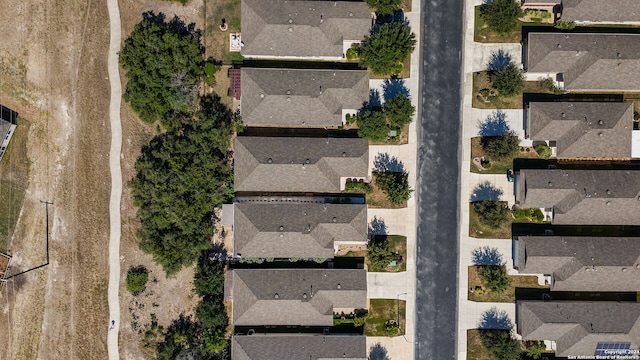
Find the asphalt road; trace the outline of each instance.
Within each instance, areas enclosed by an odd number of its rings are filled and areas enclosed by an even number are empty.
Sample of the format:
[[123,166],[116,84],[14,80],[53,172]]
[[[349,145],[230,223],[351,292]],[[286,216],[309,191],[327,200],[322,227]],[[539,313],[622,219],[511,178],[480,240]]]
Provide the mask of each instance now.
[[418,206],[416,314],[416,360],[455,359],[457,354],[457,294],[459,235],[458,227],[459,211],[461,107],[461,86],[464,0],[428,0],[422,2],[421,97],[421,112],[418,130]]

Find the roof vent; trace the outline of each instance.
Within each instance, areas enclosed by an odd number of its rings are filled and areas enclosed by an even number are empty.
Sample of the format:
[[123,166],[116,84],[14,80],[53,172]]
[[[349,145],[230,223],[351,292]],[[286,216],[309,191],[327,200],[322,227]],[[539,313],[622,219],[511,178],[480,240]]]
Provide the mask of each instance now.
[[277,293],[275,293],[274,296],[275,299],[279,299],[279,294]]
[[603,120],[599,120],[598,123],[599,125],[603,125],[604,121],[603,123]]
[[311,224],[308,224],[307,227],[307,232],[310,232],[311,230]]
[[307,216],[307,211],[304,211],[303,214],[305,216]]
[[286,93],[288,94],[286,95],[288,95],[292,94],[291,93],[290,89],[289,91],[288,89]]
[[342,157],[346,157],[347,155],[346,151],[345,153],[344,151],[342,154]]
[[562,112],[561,114],[562,118],[566,118],[566,113]]
[[264,98],[265,96],[264,92],[263,94],[262,92],[260,95],[260,98]]
[[598,134],[599,137],[602,137],[603,135],[602,131],[601,133],[600,131]]
[[352,11],[351,13],[350,11],[349,16],[352,17],[353,15]]
[[338,288],[336,289],[341,289],[341,285],[339,282],[336,287]]
[[627,270],[626,266],[625,268],[624,266],[622,269],[623,272],[626,272]]
[[332,222],[336,223],[337,222],[337,218],[335,217],[333,217],[332,220]]
[[607,201],[606,204],[607,205],[611,205],[611,201]]
[[291,18],[289,18],[288,23],[291,24],[293,23],[293,19]]
[[561,48],[561,44],[559,42],[557,45],[557,48]]
[[291,27],[289,27],[288,30],[289,32],[293,32],[293,28]]
[[273,161],[272,158],[268,158],[267,162],[270,164],[272,164]]
[[306,164],[309,164],[310,163],[310,159],[307,158],[305,161]]
[[289,97],[287,97],[287,101],[290,102],[291,100],[291,98]]
[[304,298],[302,299],[307,299],[308,296],[307,293],[303,293],[302,297]]
[[284,230],[284,226],[282,224],[279,228],[280,231],[283,231]]
[[549,188],[550,187],[552,187],[552,183],[550,180],[548,183]]
[[608,189],[607,188],[606,192],[609,196],[611,193],[612,192]]
[[622,54],[621,53],[617,53],[617,57],[620,58],[622,57]]

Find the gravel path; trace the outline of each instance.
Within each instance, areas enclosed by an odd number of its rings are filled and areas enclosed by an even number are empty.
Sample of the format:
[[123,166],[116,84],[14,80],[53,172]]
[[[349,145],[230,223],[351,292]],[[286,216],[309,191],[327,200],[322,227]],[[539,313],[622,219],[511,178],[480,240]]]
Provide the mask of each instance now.
[[107,340],[109,360],[119,359],[118,336],[120,319],[119,296],[120,262],[120,253],[121,219],[120,208],[122,192],[121,152],[122,144],[122,132],[120,114],[120,110],[122,91],[119,73],[118,54],[121,42],[121,27],[118,0],[108,0],[108,5],[110,28],[110,41],[108,59],[108,70],[111,92],[109,113],[111,133],[111,146],[109,156],[111,179],[111,190],[109,210],[110,214],[109,273],[108,297],[110,320]]

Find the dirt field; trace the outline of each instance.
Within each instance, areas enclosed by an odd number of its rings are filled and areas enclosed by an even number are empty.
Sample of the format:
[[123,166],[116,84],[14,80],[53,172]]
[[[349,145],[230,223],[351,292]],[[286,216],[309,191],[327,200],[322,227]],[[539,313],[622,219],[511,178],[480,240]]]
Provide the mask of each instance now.
[[[107,299],[109,218],[108,213],[109,181],[108,156],[110,137],[108,118],[109,91],[106,62],[109,36],[109,24],[106,3],[93,0],[27,0],[19,2],[0,1],[0,103],[18,111],[26,126],[17,128],[25,135],[13,137],[12,160],[25,162],[24,200],[14,229],[6,229],[6,248],[13,256],[11,274],[43,264],[46,260],[44,199],[55,203],[49,208],[50,228],[50,265],[15,278],[5,286],[0,296],[2,307],[0,314],[0,359],[103,359],[107,358],[106,339],[109,324]],[[142,337],[132,324],[136,322],[142,326],[150,321],[151,314],[156,313],[159,325],[165,326],[182,311],[189,311],[197,299],[190,299],[192,269],[186,270],[167,280],[161,270],[154,267],[150,258],[139,251],[135,237],[135,211],[126,189],[123,198],[122,278],[121,297],[122,317],[120,344],[122,359],[149,358],[139,341]],[[124,38],[140,19],[144,10],[164,11],[168,18],[177,13],[187,21],[200,21],[202,11],[196,1],[189,7],[158,1],[120,1]],[[153,135],[155,127],[141,124],[123,102],[123,169],[125,182],[133,176],[133,165],[141,145]],[[124,278],[129,267],[141,263],[152,271],[150,278],[155,280],[136,303],[124,289]],[[25,142],[20,154],[16,140]],[[128,308],[136,308],[132,315]]]

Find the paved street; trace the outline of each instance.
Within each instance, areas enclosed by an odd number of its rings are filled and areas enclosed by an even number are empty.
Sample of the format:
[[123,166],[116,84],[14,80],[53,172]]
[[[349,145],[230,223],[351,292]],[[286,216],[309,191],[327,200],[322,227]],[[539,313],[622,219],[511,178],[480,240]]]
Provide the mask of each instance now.
[[463,0],[435,0],[422,2],[421,73],[421,116],[418,128],[418,153],[417,222],[418,226],[416,263],[417,267],[416,306],[416,359],[455,359],[457,354],[456,339],[457,309],[458,233],[458,217],[460,153],[461,79],[463,32]]

